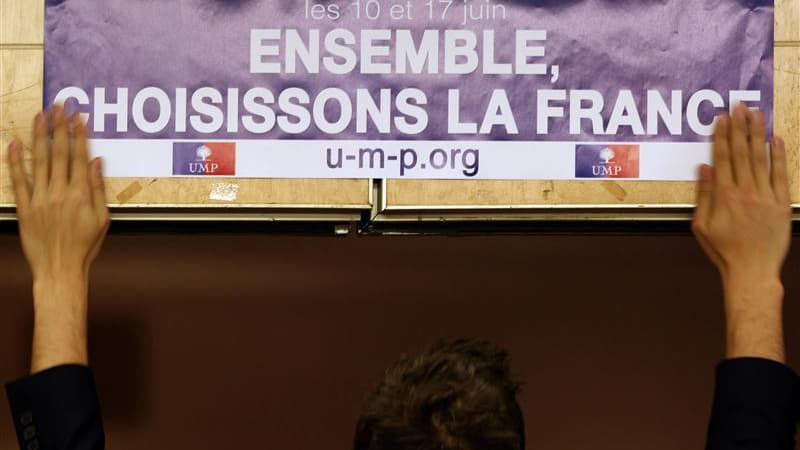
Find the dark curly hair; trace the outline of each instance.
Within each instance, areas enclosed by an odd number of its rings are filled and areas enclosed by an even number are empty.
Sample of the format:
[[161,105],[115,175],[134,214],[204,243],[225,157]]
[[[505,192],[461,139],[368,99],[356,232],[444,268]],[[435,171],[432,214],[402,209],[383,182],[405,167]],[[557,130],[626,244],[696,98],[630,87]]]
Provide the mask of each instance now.
[[357,424],[353,450],[524,450],[524,427],[522,413],[515,397],[521,385],[511,379],[508,354],[487,341],[461,339],[434,344],[415,357],[404,356],[386,371],[384,379],[367,397]]

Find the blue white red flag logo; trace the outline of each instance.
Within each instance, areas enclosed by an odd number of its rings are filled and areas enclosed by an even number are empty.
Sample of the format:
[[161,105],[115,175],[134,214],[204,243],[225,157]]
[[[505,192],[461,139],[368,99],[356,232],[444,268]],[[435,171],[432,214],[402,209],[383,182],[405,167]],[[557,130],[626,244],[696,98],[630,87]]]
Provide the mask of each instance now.
[[639,145],[576,145],[575,156],[575,178],[639,178]]
[[173,175],[216,176],[235,176],[236,158],[236,144],[231,142],[174,142],[173,147]]

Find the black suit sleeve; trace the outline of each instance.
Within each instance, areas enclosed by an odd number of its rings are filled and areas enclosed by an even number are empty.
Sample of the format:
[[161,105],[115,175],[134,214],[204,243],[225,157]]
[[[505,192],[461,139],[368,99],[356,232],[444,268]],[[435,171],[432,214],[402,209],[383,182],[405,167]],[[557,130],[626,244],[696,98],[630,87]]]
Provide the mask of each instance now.
[[800,382],[797,375],[789,368],[775,361],[757,358],[738,358],[720,362],[716,372],[716,385],[710,423],[708,431],[707,450],[794,450],[796,425],[800,411]]
[[88,367],[77,365],[65,365],[46,370],[21,380],[8,384],[6,390],[19,443],[21,450],[102,450],[105,444],[104,433],[94,379],[91,371]]

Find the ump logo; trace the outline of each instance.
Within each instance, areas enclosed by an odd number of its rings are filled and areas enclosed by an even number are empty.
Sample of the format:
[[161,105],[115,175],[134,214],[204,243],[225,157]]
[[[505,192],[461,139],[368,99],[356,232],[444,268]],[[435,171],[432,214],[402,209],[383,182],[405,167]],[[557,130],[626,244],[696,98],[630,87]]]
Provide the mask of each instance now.
[[576,178],[639,178],[639,145],[576,145],[575,155],[576,167],[575,174]]
[[210,176],[230,176],[235,175],[236,143],[220,142],[174,142],[173,147],[173,175]]

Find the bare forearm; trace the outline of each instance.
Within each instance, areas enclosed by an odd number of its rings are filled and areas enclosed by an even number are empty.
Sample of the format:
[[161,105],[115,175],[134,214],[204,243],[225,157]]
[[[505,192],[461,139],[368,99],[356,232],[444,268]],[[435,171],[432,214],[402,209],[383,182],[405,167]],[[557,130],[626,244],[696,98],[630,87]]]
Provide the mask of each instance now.
[[34,308],[35,312],[31,372],[36,373],[58,365],[69,364],[88,365],[87,329],[88,284],[86,276],[79,273],[62,273],[57,275],[42,277],[34,281]]
[[759,357],[785,363],[785,357],[782,309],[784,289],[778,276],[737,274],[726,278],[725,283],[726,337],[727,358],[750,357]]

